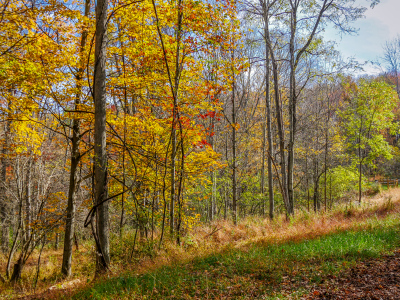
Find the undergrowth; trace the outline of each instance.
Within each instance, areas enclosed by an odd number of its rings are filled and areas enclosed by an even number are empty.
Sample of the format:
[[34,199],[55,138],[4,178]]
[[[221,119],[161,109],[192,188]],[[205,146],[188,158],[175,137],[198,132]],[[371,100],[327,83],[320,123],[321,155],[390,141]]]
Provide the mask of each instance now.
[[[196,258],[188,262],[162,267],[154,271],[138,275],[130,273],[112,279],[99,282],[89,289],[84,290],[75,295],[73,299],[191,299],[222,298],[249,299],[261,296],[265,298],[297,292],[299,295],[314,283],[320,283],[326,275],[336,276],[343,270],[352,266],[358,261],[379,256],[390,252],[400,245],[400,223],[397,217],[389,216],[383,220],[371,219],[367,221],[350,231],[341,231],[333,233],[314,239],[282,243],[268,244],[261,242],[250,245],[241,249],[232,248],[204,257]],[[291,286],[288,290],[284,288]]]

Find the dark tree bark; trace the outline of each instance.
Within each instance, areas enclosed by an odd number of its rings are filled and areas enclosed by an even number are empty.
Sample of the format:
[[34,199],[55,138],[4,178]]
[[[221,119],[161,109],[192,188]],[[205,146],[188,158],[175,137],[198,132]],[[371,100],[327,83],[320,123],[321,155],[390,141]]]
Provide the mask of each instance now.
[[[232,111],[232,122],[231,126],[232,130],[232,218],[235,225],[237,224],[237,177],[236,170],[237,172],[236,151],[236,117],[235,94],[235,79],[234,70],[232,70],[232,93],[231,97]],[[234,61],[234,50],[230,50],[232,51],[232,61]]]
[[96,25],[95,48],[94,88],[95,123],[94,132],[94,192],[95,202],[97,206],[96,211],[96,232],[98,240],[97,247],[97,272],[103,272],[107,270],[110,262],[109,249],[109,205],[106,199],[108,198],[107,167],[106,138],[106,60],[107,38],[106,34],[107,30],[107,14],[108,0],[98,0],[96,7]]

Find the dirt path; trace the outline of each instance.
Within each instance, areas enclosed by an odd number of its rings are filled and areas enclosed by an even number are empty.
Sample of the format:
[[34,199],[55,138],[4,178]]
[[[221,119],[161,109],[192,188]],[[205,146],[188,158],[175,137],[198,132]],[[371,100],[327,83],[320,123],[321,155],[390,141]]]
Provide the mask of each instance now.
[[365,261],[360,263],[355,267],[346,272],[339,277],[332,277],[326,279],[325,283],[315,288],[306,299],[386,299],[400,299],[400,249],[392,255],[385,256],[378,259]]

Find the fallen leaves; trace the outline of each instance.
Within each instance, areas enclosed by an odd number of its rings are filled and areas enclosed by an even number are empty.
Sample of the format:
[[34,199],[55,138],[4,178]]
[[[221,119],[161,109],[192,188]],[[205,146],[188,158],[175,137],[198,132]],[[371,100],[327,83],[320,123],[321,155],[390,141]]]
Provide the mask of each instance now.
[[309,296],[304,297],[304,299],[399,299],[400,293],[400,250],[391,255],[387,255],[379,259],[373,259],[359,263],[348,271],[343,273],[342,276],[336,278],[334,281],[315,287],[315,290],[311,292]]

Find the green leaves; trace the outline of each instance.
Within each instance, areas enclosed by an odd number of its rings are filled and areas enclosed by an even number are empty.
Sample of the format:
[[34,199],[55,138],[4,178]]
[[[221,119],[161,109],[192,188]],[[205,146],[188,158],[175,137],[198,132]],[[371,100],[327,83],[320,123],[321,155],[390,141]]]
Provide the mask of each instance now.
[[387,84],[383,82],[362,80],[356,85],[347,83],[345,87],[348,103],[340,115],[342,119],[344,134],[347,138],[347,148],[352,154],[357,164],[364,163],[371,164],[374,159],[381,157],[388,159],[392,159],[391,148],[386,139],[388,133],[392,132],[398,126],[393,122],[394,116],[393,111],[397,104],[397,96],[394,90]]

